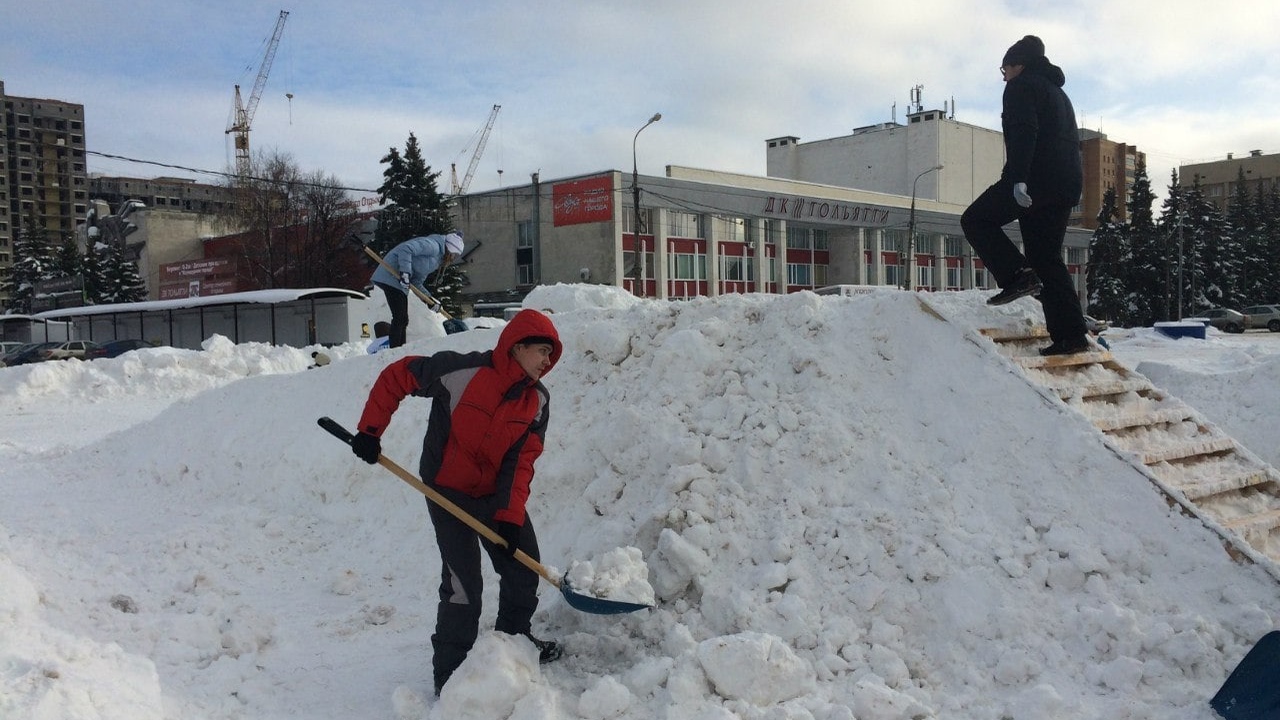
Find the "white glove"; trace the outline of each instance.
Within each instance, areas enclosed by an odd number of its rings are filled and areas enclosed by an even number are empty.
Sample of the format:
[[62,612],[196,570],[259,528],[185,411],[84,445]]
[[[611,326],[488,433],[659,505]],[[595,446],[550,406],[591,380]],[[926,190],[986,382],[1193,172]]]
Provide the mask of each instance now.
[[411,285],[411,277],[409,273],[405,272],[406,273],[401,273],[399,282],[402,289],[406,294],[409,292]]
[[1032,204],[1032,200],[1027,191],[1027,187],[1026,183],[1016,183],[1013,188],[1013,196],[1018,205],[1024,208],[1029,208]]

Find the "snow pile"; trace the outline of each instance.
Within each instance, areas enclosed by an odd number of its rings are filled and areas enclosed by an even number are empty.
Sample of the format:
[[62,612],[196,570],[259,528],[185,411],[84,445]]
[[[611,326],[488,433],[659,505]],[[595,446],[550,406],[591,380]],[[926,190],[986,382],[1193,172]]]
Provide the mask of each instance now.
[[[565,658],[540,667],[531,642],[486,631],[438,700],[430,692],[430,644],[440,567],[421,496],[380,467],[365,465],[314,423],[324,415],[352,427],[377,372],[404,353],[491,348],[497,328],[416,339],[404,348],[367,357],[359,347],[333,349],[331,365],[303,371],[309,353],[286,370],[269,360],[278,349],[241,347],[219,360],[217,348],[130,370],[73,362],[38,384],[22,369],[1,369],[0,466],[0,697],[4,716],[218,718],[758,718],[889,720],[956,717],[1208,719],[1207,700],[1258,636],[1275,627],[1275,584],[1261,568],[1235,564],[1200,523],[1174,512],[1143,475],[1104,447],[1101,434],[1079,413],[1047,399],[974,337],[973,327],[1033,321],[1034,303],[1020,301],[994,314],[984,307],[985,293],[937,294],[950,324],[923,310],[915,294],[736,296],[675,303],[639,302],[598,286],[558,286],[535,291],[526,304],[553,310],[566,352],[549,377],[552,423],[529,505],[545,559],[622,594],[644,571],[656,608],[618,617],[575,612],[547,583],[533,633],[565,642]],[[415,469],[429,403],[411,397],[402,404],[382,443],[388,458]],[[1259,379],[1277,371],[1261,351],[1235,349],[1216,338],[1203,342],[1233,363],[1257,363]],[[1148,363],[1157,353],[1136,336],[1115,338],[1116,352]],[[1234,408],[1209,398],[1197,409],[1227,428]],[[496,581],[488,579],[482,623],[490,628],[497,604]],[[1167,385],[1176,396],[1205,376],[1180,370]],[[92,393],[104,375],[129,392]]]

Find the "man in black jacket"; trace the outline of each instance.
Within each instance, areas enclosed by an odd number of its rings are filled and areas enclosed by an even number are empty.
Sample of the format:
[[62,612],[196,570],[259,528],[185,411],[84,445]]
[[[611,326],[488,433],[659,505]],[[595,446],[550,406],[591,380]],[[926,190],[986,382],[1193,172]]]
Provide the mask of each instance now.
[[[1052,343],[1040,351],[1042,355],[1065,355],[1089,350],[1083,313],[1062,254],[1066,228],[1072,208],[1078,203],[1084,180],[1074,108],[1062,88],[1066,80],[1063,70],[1047,61],[1043,41],[1029,34],[1010,47],[1000,67],[1006,85],[1003,95],[1002,127],[1007,159],[1000,178],[966,209],[961,221],[966,238],[1002,288],[987,304],[1001,305],[1027,295],[1039,295]],[[1001,227],[1017,219],[1024,244],[1025,258]]]

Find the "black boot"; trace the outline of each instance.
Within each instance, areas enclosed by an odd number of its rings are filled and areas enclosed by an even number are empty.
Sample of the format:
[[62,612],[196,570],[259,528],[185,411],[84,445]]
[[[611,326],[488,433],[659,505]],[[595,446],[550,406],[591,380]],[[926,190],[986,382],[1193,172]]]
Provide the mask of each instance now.
[[1048,346],[1039,350],[1039,354],[1043,356],[1049,356],[1068,355],[1087,352],[1091,350],[1091,345],[1085,337],[1071,340],[1055,341]]
[[1027,295],[1038,295],[1043,285],[1032,269],[1025,267],[1016,271],[1010,283],[994,296],[987,300],[987,305],[994,306],[1006,304]]

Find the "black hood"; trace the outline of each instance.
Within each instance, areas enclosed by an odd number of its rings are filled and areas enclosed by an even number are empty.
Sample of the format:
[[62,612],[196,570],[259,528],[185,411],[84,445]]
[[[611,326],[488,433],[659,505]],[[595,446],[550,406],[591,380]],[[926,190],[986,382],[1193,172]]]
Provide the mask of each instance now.
[[1053,83],[1058,87],[1063,87],[1065,84],[1065,75],[1061,68],[1053,64],[1045,57],[1038,57],[1028,62],[1024,67],[1023,73],[1035,75],[1042,77]]

